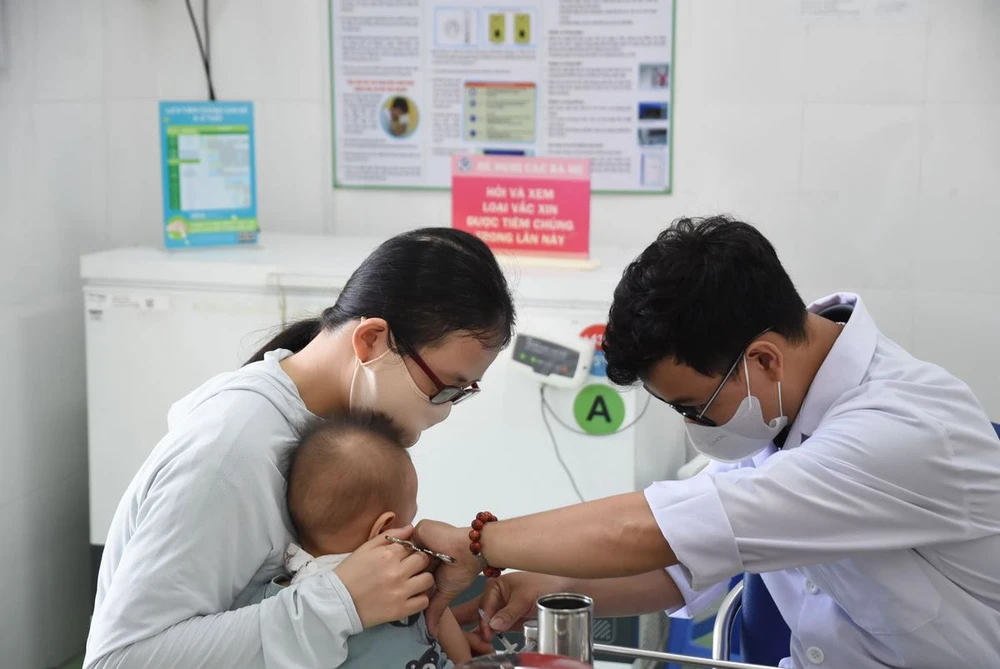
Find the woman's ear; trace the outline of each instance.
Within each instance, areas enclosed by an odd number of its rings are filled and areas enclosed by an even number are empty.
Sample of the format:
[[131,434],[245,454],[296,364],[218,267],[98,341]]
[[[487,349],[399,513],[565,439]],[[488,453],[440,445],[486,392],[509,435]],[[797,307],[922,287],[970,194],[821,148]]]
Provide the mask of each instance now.
[[388,350],[389,329],[386,320],[379,318],[363,318],[354,329],[352,336],[352,344],[357,357],[363,364],[380,356]]
[[388,511],[380,515],[372,527],[369,536],[369,540],[374,538],[389,528],[392,523],[396,518],[396,514],[394,512]]

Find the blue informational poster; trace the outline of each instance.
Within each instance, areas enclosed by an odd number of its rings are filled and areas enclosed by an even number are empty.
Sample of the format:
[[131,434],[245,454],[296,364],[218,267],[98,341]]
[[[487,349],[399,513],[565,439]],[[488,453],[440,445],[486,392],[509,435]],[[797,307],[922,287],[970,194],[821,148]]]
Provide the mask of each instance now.
[[160,102],[160,114],[165,246],[174,248],[257,243],[259,230],[257,219],[253,106],[251,102]]

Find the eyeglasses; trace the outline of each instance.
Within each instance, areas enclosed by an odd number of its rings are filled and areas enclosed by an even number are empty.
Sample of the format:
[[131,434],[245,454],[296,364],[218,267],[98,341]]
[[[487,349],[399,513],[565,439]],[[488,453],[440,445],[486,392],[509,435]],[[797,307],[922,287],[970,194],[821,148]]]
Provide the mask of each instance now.
[[408,347],[408,354],[434,384],[437,391],[429,399],[432,404],[439,405],[448,403],[457,404],[479,393],[480,389],[477,382],[473,382],[465,387],[461,387],[444,384],[419,355],[413,347]]
[[746,351],[752,343],[771,330],[771,328],[767,328],[752,339],[744,346],[721,381],[705,404],[700,406],[677,404],[664,400],[654,393],[646,386],[646,391],[669,406],[686,419],[696,424],[708,427],[718,427],[718,423],[704,415],[708,410],[737,368],[739,363],[743,358]]

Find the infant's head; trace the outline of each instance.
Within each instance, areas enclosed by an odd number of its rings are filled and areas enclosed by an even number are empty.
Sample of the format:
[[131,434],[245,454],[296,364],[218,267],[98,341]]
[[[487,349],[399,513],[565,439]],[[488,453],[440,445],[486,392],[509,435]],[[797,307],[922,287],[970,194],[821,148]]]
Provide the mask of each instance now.
[[382,531],[411,524],[416,512],[417,476],[400,431],[386,415],[365,410],[318,422],[303,437],[291,456],[287,481],[287,504],[301,547],[314,556],[349,553]]

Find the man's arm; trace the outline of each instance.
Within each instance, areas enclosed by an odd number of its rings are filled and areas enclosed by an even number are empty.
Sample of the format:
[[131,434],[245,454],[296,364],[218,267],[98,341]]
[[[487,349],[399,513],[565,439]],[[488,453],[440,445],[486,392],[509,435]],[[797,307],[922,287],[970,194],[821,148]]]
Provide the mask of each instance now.
[[674,581],[665,570],[657,570],[636,576],[608,579],[580,580],[572,580],[567,583],[568,591],[587,595],[595,601],[595,615],[602,617],[621,617],[653,613],[675,608],[682,605],[684,601],[680,591]]

